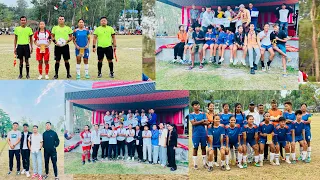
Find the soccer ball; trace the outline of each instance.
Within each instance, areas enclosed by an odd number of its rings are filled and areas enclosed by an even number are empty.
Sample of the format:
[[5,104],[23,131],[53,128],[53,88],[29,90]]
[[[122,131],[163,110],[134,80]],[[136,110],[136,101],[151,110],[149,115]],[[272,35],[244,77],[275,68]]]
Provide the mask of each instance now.
[[61,46],[67,45],[66,44],[66,40],[62,38],[58,39],[58,40],[57,44]]

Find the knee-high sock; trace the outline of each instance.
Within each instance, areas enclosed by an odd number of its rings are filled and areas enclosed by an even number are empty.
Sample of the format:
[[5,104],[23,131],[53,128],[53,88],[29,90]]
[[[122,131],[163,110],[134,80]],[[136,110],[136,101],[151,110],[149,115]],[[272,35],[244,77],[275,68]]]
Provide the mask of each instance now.
[[38,70],[40,75],[42,75],[42,70],[43,64],[38,64]]
[[243,162],[246,163],[247,161],[247,155],[243,155]]
[[206,155],[202,155],[203,166],[204,164],[205,166],[207,162],[206,158],[208,157]]
[[295,153],[291,153],[291,156],[293,160],[296,160],[296,154]]
[[308,147],[307,150],[307,156],[308,158],[311,157],[311,147]]
[[232,161],[234,158],[234,149],[232,148],[230,148],[231,158]]
[[102,62],[98,62],[98,73],[101,74],[102,64]]
[[111,73],[113,73],[113,62],[109,62],[108,65],[109,63],[109,68]]
[[264,154],[259,154],[259,158],[260,162],[263,162],[264,158]]
[[58,75],[59,69],[59,65],[61,64],[56,62],[55,65],[55,74]]
[[90,151],[87,152],[88,160],[90,160],[90,154],[91,156]]
[[286,153],[286,160],[290,160],[290,153]]
[[65,65],[68,76],[70,73],[70,66],[69,62],[65,62]]
[[279,163],[279,154],[275,154],[275,160],[278,165]]
[[26,64],[26,74],[29,75],[29,64]]
[[241,164],[243,154],[238,152],[238,159],[237,157],[238,161],[238,164]]
[[226,155],[226,165],[229,165],[229,155],[230,154]]
[[19,66],[19,70],[21,76],[22,74],[23,68],[23,64],[22,62]]
[[305,160],[306,159],[307,151],[302,151],[302,160]]
[[84,152],[82,155],[82,161],[85,161],[86,154]]
[[197,165],[197,156],[193,156],[192,158],[193,160],[194,166]]
[[48,75],[50,66],[49,64],[45,64],[45,69],[46,75]]
[[270,162],[274,162],[273,161],[275,157],[275,153],[270,153]]
[[255,163],[258,163],[259,161],[259,155],[255,156],[254,157]]
[[84,66],[85,70],[85,74],[88,74],[89,64],[85,64]]
[[81,64],[76,64],[76,71],[77,75],[80,75]]

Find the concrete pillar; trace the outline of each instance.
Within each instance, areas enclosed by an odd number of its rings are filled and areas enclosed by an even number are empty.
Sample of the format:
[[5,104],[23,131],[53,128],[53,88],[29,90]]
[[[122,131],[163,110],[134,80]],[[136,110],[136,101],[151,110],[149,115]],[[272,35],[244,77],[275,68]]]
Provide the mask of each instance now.
[[71,103],[71,102],[67,100],[66,103],[66,120],[65,122],[66,126],[66,130],[70,131],[68,132],[73,132],[74,125],[73,110],[73,103]]

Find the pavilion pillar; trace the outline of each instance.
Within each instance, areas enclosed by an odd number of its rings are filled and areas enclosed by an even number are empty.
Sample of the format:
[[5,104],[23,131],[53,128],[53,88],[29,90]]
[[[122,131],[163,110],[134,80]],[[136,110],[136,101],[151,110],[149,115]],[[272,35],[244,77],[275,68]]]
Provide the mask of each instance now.
[[74,124],[73,109],[73,103],[67,100],[66,103],[66,130],[68,130],[68,131],[73,133],[74,129]]

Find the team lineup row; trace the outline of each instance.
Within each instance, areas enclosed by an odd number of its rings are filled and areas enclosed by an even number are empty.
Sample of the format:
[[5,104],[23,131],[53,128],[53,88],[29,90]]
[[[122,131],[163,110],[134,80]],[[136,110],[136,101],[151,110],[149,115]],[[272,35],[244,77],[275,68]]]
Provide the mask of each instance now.
[[[200,112],[200,106],[198,101],[193,101],[192,104],[193,111],[189,116],[192,126],[193,158],[194,168],[198,169],[197,160],[197,151],[200,144],[201,144],[203,164],[209,171],[213,171],[213,165],[219,166],[217,162],[217,150],[220,149],[221,161],[221,170],[230,170],[229,161],[229,155],[234,159],[234,152],[236,152],[237,160],[237,166],[240,168],[247,168],[247,162],[249,162],[253,153],[256,168],[257,167],[263,166],[263,161],[266,157],[264,153],[269,153],[265,151],[266,145],[270,147],[270,165],[280,165],[279,157],[280,153],[287,163],[294,164],[297,162],[295,148],[297,141],[300,145],[300,155],[299,159],[307,163],[311,162],[311,145],[310,147],[311,135],[310,127],[311,119],[311,115],[306,111],[307,105],[302,103],[301,110],[293,111],[291,102],[285,102],[285,113],[277,109],[276,101],[272,101],[272,108],[268,112],[264,112],[263,105],[258,106],[260,112],[255,112],[255,106],[253,102],[249,104],[249,109],[243,113],[241,109],[241,104],[236,103],[234,115],[230,113],[228,104],[223,104],[224,111],[219,114],[214,114],[214,107],[212,103],[208,103],[208,113],[204,113]],[[282,149],[285,149],[285,156],[283,156]],[[208,145],[208,151],[205,150]],[[289,160],[291,155],[292,161]]]
[[[43,69],[43,61],[45,64],[45,78],[49,79],[48,72],[49,74],[49,64],[50,52],[49,47],[52,41],[54,45],[55,72],[54,79],[58,79],[59,68],[60,64],[61,56],[63,56],[67,73],[67,79],[71,78],[69,61],[70,57],[69,42],[73,41],[75,48],[75,53],[77,61],[76,67],[77,75],[76,79],[80,79],[81,60],[83,59],[85,70],[85,79],[90,79],[88,60],[89,56],[90,34],[89,30],[85,28],[85,23],[83,19],[78,19],[78,28],[73,31],[69,26],[65,25],[65,21],[64,16],[60,16],[58,20],[59,24],[53,27],[51,32],[47,30],[44,21],[40,22],[38,30],[34,34],[30,27],[27,27],[27,18],[23,15],[20,19],[20,26],[15,28],[14,32],[15,36],[14,43],[14,52],[16,56],[20,61],[19,66],[19,74],[18,78],[22,79],[23,65],[25,61],[26,69],[26,78],[30,79],[29,70],[29,59],[33,51],[33,42],[36,47],[36,59],[39,63],[38,67],[39,73],[38,79],[42,79],[43,75],[42,71]],[[112,61],[115,55],[116,45],[115,31],[112,27],[107,25],[107,21],[106,17],[100,17],[100,26],[95,29],[92,48],[93,52],[97,52],[98,60],[98,78],[102,78],[102,72],[101,72],[104,55],[107,58],[110,71],[110,77],[114,79],[114,67]]]

